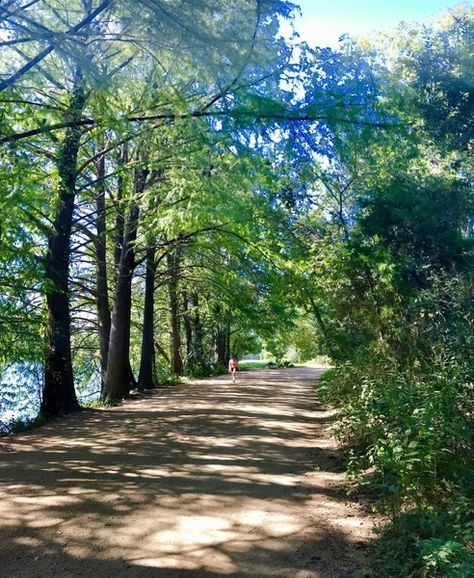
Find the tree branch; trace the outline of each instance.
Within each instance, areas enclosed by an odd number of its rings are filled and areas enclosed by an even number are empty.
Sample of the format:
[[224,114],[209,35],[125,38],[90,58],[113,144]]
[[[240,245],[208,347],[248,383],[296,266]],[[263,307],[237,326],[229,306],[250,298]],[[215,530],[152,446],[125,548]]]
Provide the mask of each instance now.
[[[15,82],[42,61],[48,55],[55,50],[56,46],[52,43],[44,49],[8,78],[0,82],[0,92],[15,84]],[[111,0],[106,0],[78,23],[61,35],[71,35],[75,33],[85,26],[92,22],[96,17],[107,9],[113,1]]]

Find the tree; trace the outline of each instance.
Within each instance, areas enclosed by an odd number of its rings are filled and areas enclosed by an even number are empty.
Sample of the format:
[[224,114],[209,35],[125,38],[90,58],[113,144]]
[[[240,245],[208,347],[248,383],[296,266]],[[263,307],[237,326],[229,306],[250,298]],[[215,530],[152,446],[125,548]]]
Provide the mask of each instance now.
[[[2,6],[3,47],[1,92],[12,104],[10,122],[5,125],[4,142],[17,142],[24,139],[45,166],[55,159],[59,183],[45,263],[46,292],[49,310],[48,351],[45,367],[46,375],[42,411],[49,416],[77,409],[73,385],[70,338],[70,266],[71,239],[82,236],[81,251],[88,251],[87,238],[94,241],[97,261],[97,287],[93,290],[88,282],[72,280],[74,289],[82,285],[87,293],[96,295],[99,320],[102,375],[105,396],[110,397],[111,378],[106,376],[115,370],[107,361],[117,359],[117,342],[128,342],[126,326],[124,340],[117,336],[120,305],[131,301],[119,292],[131,293],[128,285],[134,273],[133,252],[140,205],[133,200],[122,244],[119,226],[116,250],[124,254],[115,289],[114,311],[109,322],[106,231],[108,206],[104,183],[112,181],[105,173],[107,152],[132,140],[134,134],[154,130],[174,119],[192,117],[196,111],[205,116],[210,106],[219,106],[233,91],[258,82],[265,67],[274,66],[278,58],[276,50],[281,44],[274,38],[278,16],[289,16],[292,6],[287,2],[259,2],[243,0],[237,9],[222,1],[187,3],[156,2],[152,6],[137,0],[131,7],[111,2],[77,2],[71,7],[58,0],[45,3],[37,12],[33,3],[22,6],[13,0]],[[97,160],[97,194],[95,232],[77,208],[90,188],[91,170]],[[100,129],[90,134],[98,140],[91,157],[87,157],[87,147],[81,136],[92,127]],[[118,386],[122,395],[135,380],[129,368],[126,385]],[[149,113],[162,106],[166,107],[162,122]],[[149,29],[141,29],[137,13],[149,23]],[[123,110],[131,123],[140,123],[138,129],[123,120]],[[166,42],[155,43],[157,29]],[[213,24],[217,17],[223,24],[217,32]],[[76,232],[74,212],[81,223]],[[124,202],[119,202],[119,225]],[[82,267],[73,253],[74,267]],[[137,171],[124,162],[123,169]],[[35,116],[29,115],[32,108],[38,112]],[[238,30],[239,45],[234,42]],[[84,295],[82,307],[89,299]]]
[[[48,239],[48,251],[46,256],[45,269],[46,295],[48,311],[47,334],[47,350],[45,364],[45,379],[41,409],[41,413],[46,416],[55,416],[78,410],[79,406],[74,388],[71,352],[69,293],[68,281],[69,273],[70,242],[77,173],[77,159],[80,145],[81,131],[77,126],[71,126],[67,130],[60,150],[57,169],[59,181],[58,192],[58,208],[53,224],[53,230]],[[78,69],[76,75],[69,105],[65,114],[72,120],[79,120],[82,114],[87,99],[82,74]]]

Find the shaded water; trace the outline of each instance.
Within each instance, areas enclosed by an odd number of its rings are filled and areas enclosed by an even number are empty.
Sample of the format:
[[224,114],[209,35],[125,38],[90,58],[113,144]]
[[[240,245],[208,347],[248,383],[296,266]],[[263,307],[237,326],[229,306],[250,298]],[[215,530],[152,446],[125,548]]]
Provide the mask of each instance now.
[[[8,365],[0,369],[0,435],[8,434],[17,423],[22,422],[26,423],[35,419],[38,415],[40,408],[43,385],[43,365],[38,362],[22,362]],[[94,373],[85,384],[79,386],[77,393],[80,404],[92,401],[98,398],[100,393],[100,378],[98,374]]]

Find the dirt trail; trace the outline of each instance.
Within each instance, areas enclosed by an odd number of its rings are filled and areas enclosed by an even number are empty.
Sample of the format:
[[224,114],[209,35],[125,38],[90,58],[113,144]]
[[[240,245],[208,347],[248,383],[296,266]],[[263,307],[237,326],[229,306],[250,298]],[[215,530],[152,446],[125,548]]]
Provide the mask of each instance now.
[[365,545],[370,538],[373,519],[345,497],[340,459],[330,435],[332,413],[319,406],[314,394],[314,382],[321,371],[313,369],[243,371],[234,386],[227,377],[201,381],[156,392],[113,409],[89,411],[50,424],[41,429],[3,440],[0,444],[0,577],[11,578],[127,577],[186,578],[225,577],[268,578],[356,577],[367,564]]

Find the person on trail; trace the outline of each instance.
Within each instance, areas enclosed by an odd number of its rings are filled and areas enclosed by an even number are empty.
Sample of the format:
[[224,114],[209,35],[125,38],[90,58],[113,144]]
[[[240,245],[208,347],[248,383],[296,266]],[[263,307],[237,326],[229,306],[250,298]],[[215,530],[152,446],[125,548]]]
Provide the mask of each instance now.
[[236,372],[239,368],[237,359],[234,355],[230,358],[228,366],[229,370],[229,373],[233,374],[232,375],[232,380],[234,384],[236,380]]

